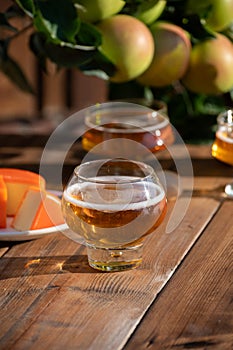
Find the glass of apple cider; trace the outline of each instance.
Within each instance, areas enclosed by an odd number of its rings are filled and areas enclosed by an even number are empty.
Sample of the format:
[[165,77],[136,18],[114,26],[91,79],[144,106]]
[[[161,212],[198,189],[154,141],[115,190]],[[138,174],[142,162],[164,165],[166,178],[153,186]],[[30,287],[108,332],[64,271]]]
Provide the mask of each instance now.
[[157,102],[154,106],[154,109],[150,108],[145,105],[141,105],[129,102],[115,102],[117,101],[98,104],[87,109],[86,108],[85,123],[86,129],[82,138],[82,148],[87,151],[93,150],[96,146],[101,144],[108,140],[122,139],[117,143],[115,142],[113,148],[109,147],[109,143],[106,147],[98,148],[97,149],[102,149],[103,153],[114,156],[114,152],[117,153],[117,149],[124,151],[124,146],[128,151],[129,143],[123,141],[132,140],[144,146],[153,153],[166,149],[166,147],[174,142],[174,134],[167,114],[166,104]]
[[229,109],[219,114],[217,118],[218,128],[217,128],[215,140],[212,146],[212,156],[221,161],[225,163],[229,164],[233,166],[233,109]]
[[135,268],[141,264],[143,244],[146,236],[154,233],[165,217],[166,211],[166,199],[165,192],[153,168],[145,163],[130,160],[115,158],[94,160],[84,163],[76,167],[63,193],[62,204],[63,215],[71,231],[67,236],[78,243],[81,235],[84,239],[87,249],[88,260],[91,267],[104,271],[118,271]]

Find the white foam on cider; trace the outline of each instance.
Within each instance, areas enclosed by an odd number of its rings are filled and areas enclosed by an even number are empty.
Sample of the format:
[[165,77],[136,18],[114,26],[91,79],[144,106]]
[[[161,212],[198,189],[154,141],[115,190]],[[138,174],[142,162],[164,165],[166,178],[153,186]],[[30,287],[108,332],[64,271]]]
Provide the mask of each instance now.
[[227,135],[226,131],[219,130],[218,132],[217,130],[216,136],[221,140],[227,143],[229,143],[233,144],[233,138],[232,138],[228,136]]
[[[115,184],[118,186],[116,190],[117,191],[113,190],[113,199],[111,202],[109,199],[110,192],[109,188],[107,189],[101,188],[102,193],[98,188],[95,183],[90,184],[84,183],[78,183],[71,186],[64,191],[63,195],[65,200],[76,206],[89,209],[93,209],[101,211],[111,211],[134,210],[138,210],[154,205],[158,204],[165,197],[165,193],[163,189],[159,185],[152,183],[144,183],[146,191],[142,192],[142,187],[138,194],[143,193],[143,195],[148,197],[148,199],[141,201],[131,202],[133,196],[136,194],[135,199],[138,198],[135,190],[132,190],[132,184],[130,190],[123,188],[120,190],[122,184]],[[85,198],[83,201],[76,198],[73,196],[81,193],[86,194],[90,194],[89,199],[88,197],[89,203]],[[107,194],[108,200],[104,200],[104,189]],[[87,192],[85,188],[89,187]],[[140,183],[141,186],[143,183]]]

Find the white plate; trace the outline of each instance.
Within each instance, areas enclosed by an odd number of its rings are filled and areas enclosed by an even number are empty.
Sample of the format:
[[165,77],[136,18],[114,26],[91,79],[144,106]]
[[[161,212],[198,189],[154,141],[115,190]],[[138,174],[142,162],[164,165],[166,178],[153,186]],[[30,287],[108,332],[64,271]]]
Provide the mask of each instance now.
[[[67,230],[69,229],[66,223],[63,224],[46,228],[34,230],[22,231],[18,231],[10,227],[11,222],[13,218],[7,218],[7,228],[0,229],[0,241],[21,241],[35,239],[39,238],[46,235],[58,232],[62,232]],[[49,191],[51,192],[59,197],[61,196],[61,192],[55,191]]]

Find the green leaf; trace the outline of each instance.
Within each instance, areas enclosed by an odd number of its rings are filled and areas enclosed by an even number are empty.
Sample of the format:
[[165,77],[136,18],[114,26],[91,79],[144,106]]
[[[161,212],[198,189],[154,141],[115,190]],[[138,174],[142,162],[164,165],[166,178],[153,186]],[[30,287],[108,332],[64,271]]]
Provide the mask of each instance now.
[[22,70],[16,61],[15,61],[10,57],[8,56],[7,51],[8,47],[7,42],[1,41],[0,44],[0,70],[14,83],[22,90],[29,93],[34,93],[33,89]]
[[105,56],[101,53],[101,52],[97,51],[95,53],[89,61],[79,66],[80,69],[87,75],[93,75],[105,80],[106,80],[110,77],[115,73],[116,69],[115,65]]
[[144,7],[148,9],[152,7],[157,4],[156,3],[160,1],[161,0],[125,0],[125,4],[122,10],[120,11],[123,13],[134,16],[135,14],[141,6],[141,5],[146,6]]
[[80,25],[80,21],[77,15],[77,12],[75,7],[71,0],[54,0],[46,1],[38,0],[36,3],[36,8],[34,16],[34,24],[37,30],[46,34],[53,41],[58,43],[61,42],[67,42],[75,44],[75,37],[79,30]]
[[32,17],[35,8],[34,7],[34,1],[32,0],[15,0],[15,1],[20,8],[28,15],[31,17]]
[[229,27],[225,29],[222,33],[223,34],[226,36],[233,42],[233,22]]
[[46,59],[48,58],[59,66],[61,67],[78,68],[88,75],[94,75],[99,77],[105,79],[114,74],[115,70],[115,66],[101,53],[95,48],[90,49],[90,47],[78,46],[72,47],[64,46],[50,42],[46,40],[46,36],[42,33],[33,33],[30,38],[30,47],[38,59],[45,72],[46,70]]
[[46,36],[42,33],[33,33],[30,39],[30,46],[32,50],[42,63],[47,57],[59,66],[68,67],[77,67],[90,61],[97,51],[97,49],[83,46],[77,46],[73,47],[65,46],[51,42],[47,41]]
[[229,94],[231,101],[231,105],[233,105],[233,88],[229,93]]
[[212,32],[208,31],[202,23],[200,18],[198,15],[194,14],[192,15],[186,16],[186,17],[182,19],[182,27],[191,34],[192,38],[192,39],[194,42],[206,40],[208,38],[214,38],[215,36]]
[[44,49],[45,44],[44,35],[36,32],[37,33],[33,33],[30,37],[29,44],[30,50],[34,53],[38,60],[40,65],[44,71],[45,73],[46,71],[46,56],[45,47]]
[[91,24],[85,22],[81,22],[80,24],[80,28],[78,34],[77,36],[76,34],[76,43],[80,45],[89,46],[99,47],[102,43],[102,36],[99,30],[97,30],[95,26]]

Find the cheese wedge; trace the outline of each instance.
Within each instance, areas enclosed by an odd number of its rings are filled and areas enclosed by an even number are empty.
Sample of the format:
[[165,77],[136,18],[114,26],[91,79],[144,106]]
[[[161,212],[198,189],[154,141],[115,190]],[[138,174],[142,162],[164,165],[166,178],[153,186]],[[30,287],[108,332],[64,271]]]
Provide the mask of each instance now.
[[0,175],[0,228],[6,228],[7,224],[7,188],[2,175]]
[[64,219],[61,210],[61,202],[59,198],[45,191],[41,191],[35,187],[30,187],[26,192],[24,196],[13,220],[11,226],[15,229],[19,231],[25,231],[30,230],[41,229],[62,224],[64,223]]
[[36,173],[25,170],[10,168],[0,168],[0,176],[2,176],[7,188],[7,215],[14,216],[20,204],[25,193],[30,186],[35,186],[44,190],[46,183],[45,179]]

